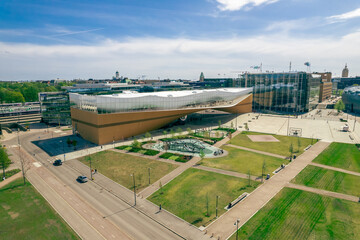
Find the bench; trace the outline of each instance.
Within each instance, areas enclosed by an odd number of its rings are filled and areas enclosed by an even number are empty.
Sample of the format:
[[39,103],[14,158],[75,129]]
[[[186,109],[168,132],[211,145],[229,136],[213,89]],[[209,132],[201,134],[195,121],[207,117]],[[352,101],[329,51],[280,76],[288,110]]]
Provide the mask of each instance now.
[[245,192],[246,193],[241,194],[240,196],[230,203],[229,202],[229,206],[228,204],[224,209],[228,210],[244,199],[249,195],[249,194]]

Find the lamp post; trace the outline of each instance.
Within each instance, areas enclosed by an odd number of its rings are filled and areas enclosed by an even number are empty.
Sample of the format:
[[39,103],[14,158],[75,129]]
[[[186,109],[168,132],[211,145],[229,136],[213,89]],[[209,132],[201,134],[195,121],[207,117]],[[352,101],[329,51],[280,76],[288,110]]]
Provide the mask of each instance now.
[[129,175],[133,177],[133,182],[134,196],[134,206],[136,206],[136,193],[135,178],[135,174],[133,173],[134,174]]
[[238,225],[240,221],[240,219],[237,219],[235,223],[233,224],[236,225],[236,240],[238,240]]
[[216,219],[218,216],[218,199],[221,197],[217,195],[216,198]]
[[150,184],[150,172],[151,168],[148,168],[148,172],[149,180],[149,186]]

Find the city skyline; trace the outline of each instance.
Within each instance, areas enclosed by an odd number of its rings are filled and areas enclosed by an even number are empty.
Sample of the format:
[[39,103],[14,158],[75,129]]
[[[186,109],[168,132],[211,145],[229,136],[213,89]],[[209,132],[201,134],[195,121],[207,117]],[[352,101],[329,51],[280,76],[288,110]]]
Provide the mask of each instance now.
[[81,78],[109,78],[118,70],[120,75],[135,78],[144,75],[148,78],[198,79],[202,71],[206,77],[234,77],[241,71],[252,71],[250,67],[263,63],[263,70],[280,72],[288,71],[291,60],[292,70],[307,71],[304,62],[312,62],[311,71],[332,71],[335,76],[340,76],[343,68],[347,62],[351,76],[360,75],[360,51],[358,42],[360,38],[360,5],[354,0],[328,2],[323,0],[310,1],[258,0],[206,0],[180,2],[166,1],[88,1],[84,3],[75,3],[68,1],[1,1],[0,6],[0,80],[28,80],[62,78],[66,79]]

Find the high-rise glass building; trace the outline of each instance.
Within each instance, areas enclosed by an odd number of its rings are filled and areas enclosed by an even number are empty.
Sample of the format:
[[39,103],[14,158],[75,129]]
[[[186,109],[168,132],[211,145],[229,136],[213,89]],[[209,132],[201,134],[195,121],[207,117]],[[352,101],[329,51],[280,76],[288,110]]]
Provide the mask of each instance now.
[[286,73],[244,73],[237,82],[238,87],[253,87],[253,111],[258,112],[273,112],[296,113],[306,112],[316,107],[319,101],[319,93],[321,78],[313,78],[311,74],[304,72],[290,72]]

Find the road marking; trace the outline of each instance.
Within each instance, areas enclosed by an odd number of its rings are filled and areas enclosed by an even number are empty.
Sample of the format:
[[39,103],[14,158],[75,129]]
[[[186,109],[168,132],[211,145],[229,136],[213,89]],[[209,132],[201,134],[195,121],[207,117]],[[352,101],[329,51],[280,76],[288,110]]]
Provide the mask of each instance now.
[[36,162],[34,162],[33,165],[38,168],[39,167],[43,166],[40,164],[42,163]]

